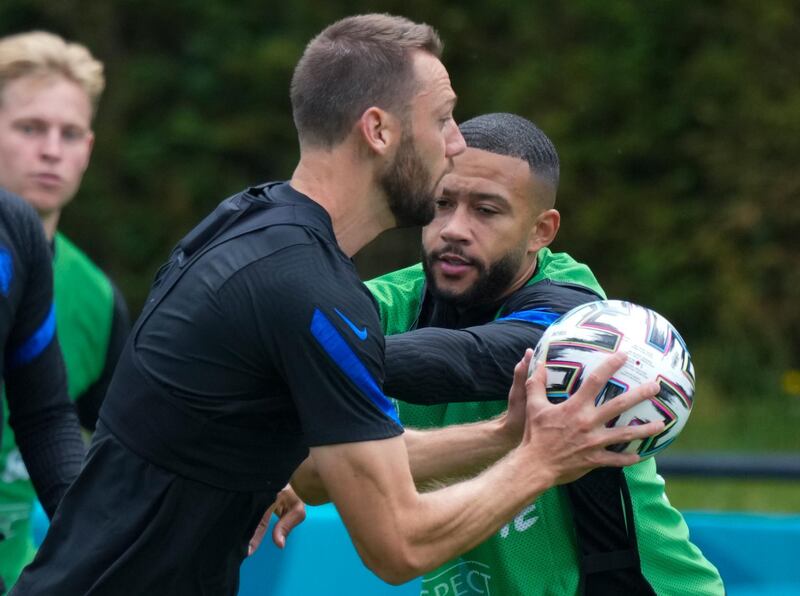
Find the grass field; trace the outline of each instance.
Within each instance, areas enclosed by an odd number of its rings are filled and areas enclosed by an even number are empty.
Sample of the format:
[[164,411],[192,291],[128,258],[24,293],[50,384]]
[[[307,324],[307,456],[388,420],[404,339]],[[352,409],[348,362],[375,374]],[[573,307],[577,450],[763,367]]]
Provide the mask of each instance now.
[[800,514],[800,482],[752,480],[704,479],[667,478],[667,493],[673,505],[683,511],[695,510],[714,511],[743,511],[789,513]]
[[[670,453],[718,452],[793,453],[800,459],[800,396],[781,394],[749,400],[740,398],[728,399],[708,387],[699,386],[694,407],[688,423],[682,434],[669,449]],[[800,481],[667,477],[667,492],[672,503],[681,510],[714,510],[800,513]]]

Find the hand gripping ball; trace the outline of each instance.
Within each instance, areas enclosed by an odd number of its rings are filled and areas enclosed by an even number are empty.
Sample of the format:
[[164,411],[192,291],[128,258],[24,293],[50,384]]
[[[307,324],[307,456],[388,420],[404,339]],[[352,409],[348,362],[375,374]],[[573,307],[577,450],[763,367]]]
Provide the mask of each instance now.
[[579,389],[584,378],[612,353],[622,351],[628,355],[628,360],[612,377],[595,399],[599,405],[644,382],[654,380],[662,386],[658,395],[631,408],[610,422],[608,426],[637,425],[660,419],[665,423],[663,431],[656,436],[610,447],[613,451],[638,453],[644,459],[662,450],[674,441],[685,425],[692,407],[695,387],[694,367],[684,340],[670,322],[651,309],[624,301],[609,300],[590,303],[576,307],[561,317],[548,328],[535,349],[530,372],[537,363],[544,362],[546,366],[546,389],[549,400],[555,403],[565,400]]

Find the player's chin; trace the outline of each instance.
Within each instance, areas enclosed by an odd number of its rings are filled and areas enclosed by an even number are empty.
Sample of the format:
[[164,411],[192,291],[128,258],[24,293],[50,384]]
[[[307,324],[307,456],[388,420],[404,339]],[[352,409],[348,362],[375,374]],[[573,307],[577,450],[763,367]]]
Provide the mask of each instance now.
[[25,197],[27,202],[32,206],[41,214],[52,212],[63,207],[68,201],[66,194],[62,188],[55,189],[38,186],[20,195]]
[[458,301],[466,295],[472,286],[472,281],[464,278],[468,277],[464,274],[452,275],[439,274],[437,277],[436,290],[442,298],[452,301]]
[[443,265],[441,261],[437,261],[433,268],[433,271],[437,285],[441,290],[452,291],[456,290],[464,276],[464,272],[456,272],[448,271],[447,267]]

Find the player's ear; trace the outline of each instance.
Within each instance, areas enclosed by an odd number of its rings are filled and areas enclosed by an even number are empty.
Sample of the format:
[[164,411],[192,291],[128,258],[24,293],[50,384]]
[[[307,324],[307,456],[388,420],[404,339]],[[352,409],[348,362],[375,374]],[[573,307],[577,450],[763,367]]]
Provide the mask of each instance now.
[[555,209],[546,209],[536,217],[536,221],[531,231],[528,248],[529,252],[535,252],[544,247],[548,246],[552,243],[556,236],[560,226],[560,213]]
[[357,124],[358,131],[369,150],[380,155],[385,155],[392,151],[392,147],[400,138],[402,130],[396,117],[383,109],[373,106],[364,111]]
[[84,141],[87,145],[87,149],[85,157],[85,162],[83,165],[83,169],[84,173],[88,167],[94,145],[95,139],[94,132],[89,130]]

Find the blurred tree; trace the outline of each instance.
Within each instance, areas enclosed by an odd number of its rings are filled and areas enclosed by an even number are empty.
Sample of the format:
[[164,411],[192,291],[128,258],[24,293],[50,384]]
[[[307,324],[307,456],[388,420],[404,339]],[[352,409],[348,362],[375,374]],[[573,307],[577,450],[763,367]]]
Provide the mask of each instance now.
[[[234,5],[220,0],[157,2],[150,0],[83,1],[5,0],[0,7],[0,34],[42,27],[87,44],[107,65],[108,87],[96,121],[97,142],[93,161],[76,203],[65,212],[63,227],[116,277],[136,310],[145,297],[151,276],[175,242],[220,199],[252,183],[289,177],[298,154],[287,93],[292,69],[308,39],[336,18],[365,11],[387,11],[434,24],[446,42],[445,60],[459,96],[458,119],[490,111],[515,111],[537,122],[554,140],[563,159],[559,203],[564,225],[555,247],[590,263],[611,295],[647,304],[662,312],[684,332],[701,370],[723,389],[744,396],[778,385],[783,369],[800,368],[800,203],[800,174],[792,161],[800,152],[800,7],[794,0],[712,0],[700,4],[676,0],[575,0],[568,2],[412,0],[379,2],[303,0],[282,4],[241,0]],[[356,264],[366,277],[417,260],[418,229],[387,233],[357,257]]]

